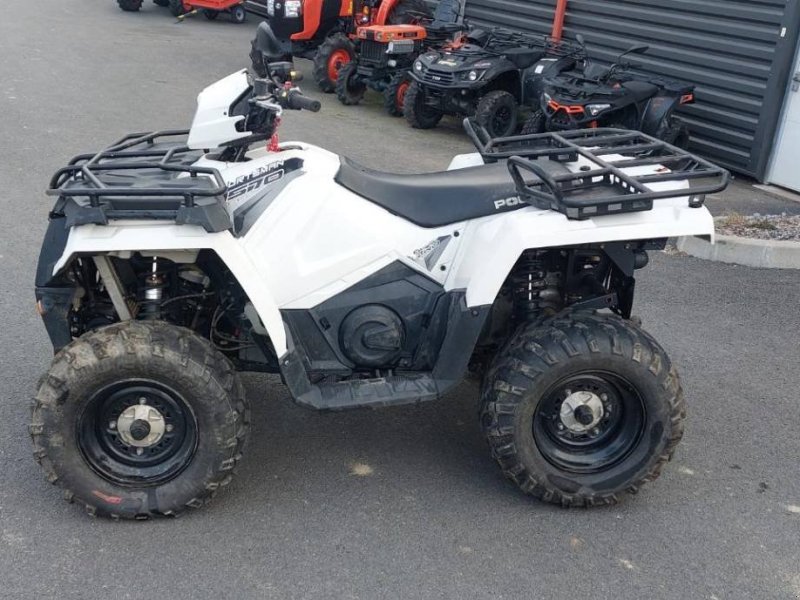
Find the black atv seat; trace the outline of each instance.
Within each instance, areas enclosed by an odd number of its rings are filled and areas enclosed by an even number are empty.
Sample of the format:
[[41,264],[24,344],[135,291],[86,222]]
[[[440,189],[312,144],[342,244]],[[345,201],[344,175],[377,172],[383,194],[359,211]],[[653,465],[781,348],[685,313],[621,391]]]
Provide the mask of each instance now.
[[631,93],[637,102],[644,100],[654,95],[658,92],[659,88],[658,86],[651,83],[640,81],[628,81],[621,84],[627,92]]
[[[394,214],[422,227],[438,227],[521,208],[527,205],[518,201],[517,191],[504,162],[441,172],[407,175],[382,172],[364,167],[345,157],[341,157],[341,166],[335,178],[337,183]],[[552,161],[540,161],[543,167],[564,172],[565,167]],[[531,175],[527,181],[536,181],[535,176]]]

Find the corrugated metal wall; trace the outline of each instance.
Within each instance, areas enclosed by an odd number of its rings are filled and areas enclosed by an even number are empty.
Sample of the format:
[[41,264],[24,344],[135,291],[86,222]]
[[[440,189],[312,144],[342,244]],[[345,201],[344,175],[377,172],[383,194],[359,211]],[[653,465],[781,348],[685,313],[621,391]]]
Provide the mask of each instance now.
[[[569,0],[565,36],[572,38],[578,32],[586,37],[591,55],[609,62],[633,43],[647,43],[652,48],[639,60],[645,70],[698,85],[697,104],[686,108],[682,115],[692,128],[693,149],[737,171],[759,177],[763,177],[788,76],[787,63],[795,42],[798,25],[798,0]],[[544,33],[550,31],[556,0],[467,0],[467,17],[474,23],[498,25]]]

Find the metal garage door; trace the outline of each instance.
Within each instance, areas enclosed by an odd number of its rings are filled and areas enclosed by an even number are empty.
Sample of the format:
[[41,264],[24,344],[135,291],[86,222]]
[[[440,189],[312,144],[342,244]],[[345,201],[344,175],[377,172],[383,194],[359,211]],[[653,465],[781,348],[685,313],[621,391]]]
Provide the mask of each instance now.
[[[609,61],[634,42],[651,44],[651,51],[641,59],[645,69],[665,76],[698,84],[697,105],[686,108],[682,115],[692,128],[694,149],[737,171],[760,178],[764,175],[791,65],[800,16],[800,0],[570,0],[566,20],[566,37],[572,37],[579,32],[585,34],[592,56]],[[467,0],[467,16],[475,23],[500,25],[540,32],[549,32],[556,0]]]

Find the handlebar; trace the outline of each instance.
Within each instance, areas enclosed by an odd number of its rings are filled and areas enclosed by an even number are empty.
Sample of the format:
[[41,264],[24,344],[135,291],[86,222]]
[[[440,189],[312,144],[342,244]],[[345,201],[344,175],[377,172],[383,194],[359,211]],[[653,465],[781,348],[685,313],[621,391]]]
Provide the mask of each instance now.
[[298,89],[289,89],[281,93],[281,102],[287,109],[296,110],[307,110],[313,112],[318,112],[321,108],[321,103],[317,100],[311,98],[304,95]]

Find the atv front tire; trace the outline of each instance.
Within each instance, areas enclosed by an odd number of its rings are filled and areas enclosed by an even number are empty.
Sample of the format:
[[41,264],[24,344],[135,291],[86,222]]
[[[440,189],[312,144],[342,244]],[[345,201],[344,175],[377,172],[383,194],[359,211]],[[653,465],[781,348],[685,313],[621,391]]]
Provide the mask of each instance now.
[[443,113],[435,108],[428,106],[425,102],[426,93],[424,88],[418,82],[413,81],[405,93],[403,113],[408,123],[413,127],[419,129],[430,129],[436,127],[443,117]]
[[71,343],[56,355],[48,373],[41,379],[34,403],[30,428],[36,461],[43,467],[47,480],[63,488],[65,499],[80,503],[89,514],[129,519],[161,515],[174,516],[189,508],[199,508],[229,481],[241,457],[249,422],[249,410],[242,385],[230,362],[205,339],[186,329],[159,322],[133,322],[110,325],[89,333]]
[[357,65],[354,61],[346,64],[339,70],[336,85],[336,93],[339,100],[342,104],[349,106],[358,104],[363,98],[366,92],[366,85],[357,78]]
[[339,71],[345,65],[351,62],[355,56],[355,49],[352,43],[344,33],[335,33],[327,38],[318,48],[313,60],[313,68],[312,75],[320,90],[326,93],[331,93],[335,91]]
[[636,493],[643,484],[655,480],[671,457],[682,436],[685,405],[679,379],[664,350],[644,331],[617,316],[604,316],[587,313],[567,313],[543,322],[524,325],[495,359],[483,383],[481,423],[493,455],[505,475],[524,492],[547,502],[573,507],[615,504],[625,492]]
[[219,12],[215,10],[205,9],[203,9],[202,12],[205,18],[210,21],[213,21],[217,19],[219,15]]
[[398,117],[403,116],[404,106],[404,100],[412,81],[410,77],[406,72],[393,76],[388,85],[384,91],[384,108],[388,114]]
[[143,4],[143,0],[117,0],[118,5],[123,11],[130,12],[135,12],[140,10]]
[[492,138],[505,137],[513,134],[516,129],[518,117],[518,106],[515,98],[511,93],[500,90],[494,90],[483,96],[477,105],[475,119],[489,134]]

